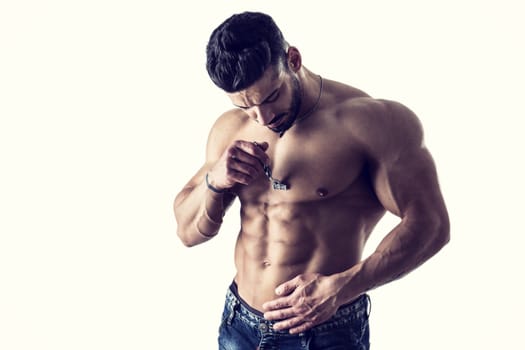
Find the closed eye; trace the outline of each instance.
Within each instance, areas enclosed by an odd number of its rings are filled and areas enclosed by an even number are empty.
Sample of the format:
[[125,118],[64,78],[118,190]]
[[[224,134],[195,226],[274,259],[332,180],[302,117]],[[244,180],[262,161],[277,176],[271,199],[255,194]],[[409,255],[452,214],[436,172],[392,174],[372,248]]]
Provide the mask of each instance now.
[[[264,101],[259,104],[253,105],[255,106],[259,106],[261,105],[275,102],[279,97],[280,96],[279,89],[279,88],[275,90],[264,100]],[[254,106],[241,106],[233,104],[237,107],[241,109],[246,110],[250,109],[250,108]]]
[[264,102],[263,100],[263,104],[266,103],[272,103],[276,101],[279,97],[279,90],[275,90]]

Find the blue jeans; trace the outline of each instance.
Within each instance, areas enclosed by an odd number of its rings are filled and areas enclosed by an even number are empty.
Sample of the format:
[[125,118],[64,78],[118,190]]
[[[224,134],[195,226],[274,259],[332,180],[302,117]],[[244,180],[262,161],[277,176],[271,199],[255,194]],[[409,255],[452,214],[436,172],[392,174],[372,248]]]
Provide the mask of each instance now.
[[261,312],[253,309],[238,296],[235,283],[231,285],[226,296],[226,300],[219,333],[219,350],[290,350],[294,349],[323,350],[366,350],[370,349],[369,340],[369,326],[368,322],[370,303],[369,295],[364,294],[351,303],[341,307],[331,319],[310,329],[303,333],[292,335],[285,331],[277,331],[273,330],[274,321],[266,321]]

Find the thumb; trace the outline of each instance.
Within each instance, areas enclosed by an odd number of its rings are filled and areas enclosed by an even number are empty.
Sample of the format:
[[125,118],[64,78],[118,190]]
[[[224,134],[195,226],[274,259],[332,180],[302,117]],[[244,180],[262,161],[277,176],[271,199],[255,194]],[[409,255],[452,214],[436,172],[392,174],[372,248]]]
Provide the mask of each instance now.
[[266,151],[268,149],[269,145],[267,142],[262,142],[260,143],[255,143],[264,151]]

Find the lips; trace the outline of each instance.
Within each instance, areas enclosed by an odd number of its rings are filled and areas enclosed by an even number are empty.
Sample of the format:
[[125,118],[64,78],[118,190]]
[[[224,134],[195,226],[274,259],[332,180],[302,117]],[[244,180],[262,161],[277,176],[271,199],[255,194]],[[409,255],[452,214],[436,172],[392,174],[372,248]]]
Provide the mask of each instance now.
[[279,130],[280,127],[284,124],[283,121],[283,120],[286,115],[287,114],[280,114],[272,119],[268,125],[269,128],[273,130]]

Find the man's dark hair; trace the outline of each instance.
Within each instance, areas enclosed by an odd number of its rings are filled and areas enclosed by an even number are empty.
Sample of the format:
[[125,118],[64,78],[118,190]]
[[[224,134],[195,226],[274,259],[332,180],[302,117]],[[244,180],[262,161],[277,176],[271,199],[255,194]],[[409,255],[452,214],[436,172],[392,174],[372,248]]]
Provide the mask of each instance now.
[[284,63],[286,59],[287,44],[280,30],[272,18],[266,14],[254,12],[245,12],[240,14],[235,14],[226,20],[212,32],[206,49],[207,57],[207,71],[212,81],[220,88],[228,92],[236,92],[247,88],[258,80],[269,66],[276,66],[280,63]]

